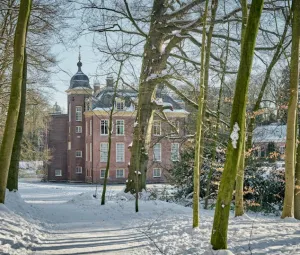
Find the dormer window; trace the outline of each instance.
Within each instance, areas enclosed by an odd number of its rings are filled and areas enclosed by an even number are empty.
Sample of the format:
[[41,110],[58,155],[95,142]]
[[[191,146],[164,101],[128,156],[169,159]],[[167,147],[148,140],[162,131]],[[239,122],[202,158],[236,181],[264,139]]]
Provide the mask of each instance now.
[[119,99],[121,98],[116,98],[115,102],[115,106],[116,110],[123,110],[125,107],[125,100]]

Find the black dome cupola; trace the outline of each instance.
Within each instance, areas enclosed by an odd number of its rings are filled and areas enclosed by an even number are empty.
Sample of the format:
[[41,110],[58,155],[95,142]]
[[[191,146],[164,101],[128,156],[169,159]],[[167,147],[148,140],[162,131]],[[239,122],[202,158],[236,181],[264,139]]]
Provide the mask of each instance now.
[[78,68],[78,70],[76,74],[71,78],[70,85],[69,89],[79,88],[80,87],[87,88],[91,89],[89,82],[89,80],[88,76],[83,73],[81,69],[82,65],[80,51],[79,52],[79,60],[77,64]]

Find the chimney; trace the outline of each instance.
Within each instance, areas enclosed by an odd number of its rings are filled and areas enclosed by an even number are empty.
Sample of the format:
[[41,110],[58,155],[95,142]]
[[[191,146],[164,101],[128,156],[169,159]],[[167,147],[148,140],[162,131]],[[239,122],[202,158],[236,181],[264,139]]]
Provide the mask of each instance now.
[[108,77],[107,75],[106,81],[106,85],[107,87],[111,87],[112,89],[114,82],[113,78],[110,74]]
[[94,95],[96,95],[100,92],[101,86],[100,88],[100,84],[98,80],[97,79],[94,83]]

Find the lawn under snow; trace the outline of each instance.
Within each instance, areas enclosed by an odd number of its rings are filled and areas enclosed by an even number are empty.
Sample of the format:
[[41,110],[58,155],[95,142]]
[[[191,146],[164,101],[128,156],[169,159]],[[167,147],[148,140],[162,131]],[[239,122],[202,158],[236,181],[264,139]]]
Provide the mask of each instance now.
[[[8,193],[5,207],[0,205],[0,254],[127,254],[131,255],[138,254],[202,254],[210,250],[209,243],[213,217],[213,211],[201,210],[201,225],[199,229],[192,230],[192,209],[175,204],[155,200],[147,200],[147,194],[140,202],[140,213],[134,213],[134,202],[130,196],[121,192],[122,186],[109,186],[107,194],[107,203],[104,207],[100,205],[100,199],[92,198],[95,191],[95,186],[84,185],[43,183],[21,183],[19,193]],[[300,223],[295,220],[281,220],[277,217],[267,217],[256,214],[230,219],[228,248],[235,254],[300,254]],[[224,251],[204,254],[230,254]]]

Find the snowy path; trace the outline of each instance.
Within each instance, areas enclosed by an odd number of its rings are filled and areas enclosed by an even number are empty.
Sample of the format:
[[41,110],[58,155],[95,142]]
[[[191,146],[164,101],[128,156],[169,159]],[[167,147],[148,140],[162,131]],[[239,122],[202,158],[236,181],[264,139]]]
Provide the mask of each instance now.
[[[191,209],[174,204],[158,201],[140,201],[140,210],[138,214],[134,213],[134,201],[121,200],[120,194],[116,196],[123,186],[110,186],[108,192],[108,203],[104,206],[100,206],[100,201],[91,197],[95,191],[94,187],[83,185],[28,183],[20,183],[20,193],[26,204],[21,199],[16,200],[17,195],[7,200],[7,208],[25,217],[11,215],[7,217],[2,216],[0,207],[0,223],[4,222],[4,233],[0,228],[0,255],[1,253],[1,240],[4,254],[101,254],[150,255],[154,254],[179,255],[202,254],[208,249],[213,217],[213,211],[201,211],[201,228],[194,231],[191,227],[191,219],[192,213]],[[229,249],[235,254],[265,254],[272,255],[283,254],[300,255],[300,222],[295,220],[280,220],[279,217],[264,216],[253,214],[237,218],[231,217],[229,229],[228,242]]]
[[[34,206],[35,214],[39,221],[47,223],[47,226],[51,226],[49,238],[43,241],[39,246],[35,248],[35,254],[133,254],[140,254],[141,248],[150,245],[147,237],[140,233],[137,228],[124,226],[124,219],[119,217],[122,213],[122,207],[115,203],[112,213],[105,206],[100,207],[99,200],[87,198],[84,194],[88,193],[92,194],[95,193],[95,187],[86,185],[44,184],[32,184],[22,183],[20,190],[22,197],[26,202]],[[107,191],[108,197],[121,190],[124,186],[110,186]]]

